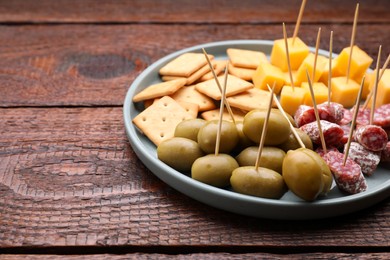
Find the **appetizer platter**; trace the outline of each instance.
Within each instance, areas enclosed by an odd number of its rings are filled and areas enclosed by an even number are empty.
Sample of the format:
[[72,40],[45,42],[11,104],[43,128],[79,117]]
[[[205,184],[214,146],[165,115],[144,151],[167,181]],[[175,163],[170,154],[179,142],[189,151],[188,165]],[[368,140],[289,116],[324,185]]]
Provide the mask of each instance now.
[[139,75],[128,90],[123,107],[126,132],[134,151],[144,164],[158,177],[172,187],[188,196],[211,206],[243,215],[277,219],[313,219],[331,217],[353,212],[370,206],[390,196],[390,144],[389,140],[390,118],[389,89],[388,85],[390,71],[386,69],[390,58],[380,67],[381,45],[379,49],[375,71],[369,69],[373,59],[354,44],[358,8],[357,4],[351,39],[351,44],[338,55],[332,53],[333,31],[330,35],[329,52],[319,48],[321,28],[318,29],[316,47],[308,47],[297,35],[305,1],[303,1],[293,37],[288,38],[283,23],[283,39],[273,41],[263,40],[236,40],[208,43],[177,51],[155,62]]
[[[188,196],[211,206],[240,214],[251,216],[280,219],[305,219],[324,218],[353,212],[371,206],[388,197],[390,193],[390,177],[386,168],[379,166],[373,175],[367,178],[367,191],[351,195],[346,195],[334,186],[326,196],[312,202],[304,201],[288,190],[280,199],[267,199],[241,194],[233,191],[228,188],[224,189],[212,186],[193,179],[169,166],[157,158],[157,146],[152,142],[133,124],[132,120],[144,109],[143,104],[133,102],[133,97],[142,90],[151,85],[161,81],[158,71],[166,64],[183,53],[194,52],[201,52],[203,48],[214,55],[216,59],[227,60],[226,49],[232,48],[261,51],[270,55],[274,41],[250,40],[236,40],[210,43],[192,47],[171,54],[159,60],[147,68],[133,83],[129,89],[124,102],[124,120],[127,134],[131,145],[140,159],[155,175],[172,187]],[[319,49],[319,53],[326,56],[329,52]]]

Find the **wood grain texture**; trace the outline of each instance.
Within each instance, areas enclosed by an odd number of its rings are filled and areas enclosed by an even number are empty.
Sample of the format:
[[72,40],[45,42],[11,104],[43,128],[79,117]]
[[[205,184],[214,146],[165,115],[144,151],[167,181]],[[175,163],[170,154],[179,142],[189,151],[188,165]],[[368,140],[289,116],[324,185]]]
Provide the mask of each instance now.
[[[171,0],[158,1],[154,0],[135,0],[131,1],[119,0],[114,1],[72,0],[59,0],[55,1],[41,0],[38,5],[35,0],[14,0],[12,1],[2,1],[0,8],[0,21],[6,23],[171,23],[208,23],[241,23],[264,24],[284,22],[295,23],[301,4],[301,0],[244,0],[240,1],[230,0],[216,0],[212,1],[202,0],[198,1],[184,0],[179,1]],[[307,23],[319,22],[324,23],[352,23],[357,0],[343,0],[341,5],[339,0],[317,0],[307,2],[302,22]],[[360,1],[360,11],[359,22],[367,23],[388,21],[386,8],[382,8],[389,4],[387,0],[378,0],[374,1]]]
[[203,259],[207,260],[224,259],[230,260],[243,259],[290,259],[294,260],[297,259],[301,260],[308,259],[376,259],[389,259],[390,255],[389,253],[368,253],[362,254],[352,253],[348,254],[344,253],[319,253],[297,254],[280,254],[258,253],[244,253],[240,254],[218,253],[180,254],[176,255],[162,254],[149,254],[135,253],[133,254],[116,255],[112,254],[88,255],[68,255],[64,256],[52,255],[3,255],[4,259],[13,260],[25,259],[27,258],[32,260],[59,259],[70,259],[75,260],[92,259],[134,259],[138,260],[149,259],[156,259],[160,260],[167,259]]
[[[239,25],[235,26],[225,25],[114,25],[104,26],[73,25],[41,26],[35,26],[0,27],[0,107],[25,106],[92,106],[97,105],[118,106],[122,105],[127,90],[133,81],[144,69],[155,61],[175,51],[199,44],[217,41],[237,39],[264,39],[273,40],[281,37],[281,25]],[[355,43],[376,60],[378,45],[383,44],[382,57],[387,56],[390,51],[390,39],[385,32],[390,32],[390,24],[384,25],[359,25]],[[350,25],[323,25],[322,30],[321,48],[328,49],[329,36],[330,30],[334,30],[334,52],[338,53],[345,47],[349,45]],[[319,25],[303,25],[300,30],[300,36],[309,46],[314,46]],[[291,35],[294,28],[290,25],[287,32]],[[378,26],[380,31],[384,33],[378,35]]]
[[344,250],[360,250],[368,247],[382,250],[389,245],[390,211],[390,199],[386,200],[368,209],[353,214],[331,219],[307,221],[278,221],[246,217],[212,208],[196,201],[174,190],[155,177],[138,159],[128,144],[123,127],[121,108],[20,108],[16,109],[1,109],[0,126],[0,220],[0,248],[16,247],[111,246],[159,247],[164,246],[191,246],[198,250],[205,246],[218,247],[230,246],[225,253],[242,248],[249,251],[259,246],[276,251],[282,246],[286,252],[297,252],[296,246],[308,249],[328,247],[340,252]]

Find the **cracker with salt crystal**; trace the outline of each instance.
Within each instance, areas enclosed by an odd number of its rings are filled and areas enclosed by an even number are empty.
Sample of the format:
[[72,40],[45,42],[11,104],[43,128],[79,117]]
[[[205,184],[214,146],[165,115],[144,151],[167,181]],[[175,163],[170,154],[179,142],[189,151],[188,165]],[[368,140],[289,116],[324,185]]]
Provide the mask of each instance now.
[[252,81],[252,77],[256,70],[254,69],[250,69],[246,68],[236,67],[229,63],[228,70],[230,74],[238,77],[244,80],[251,81]]
[[190,85],[192,86],[186,86],[180,89],[172,95],[170,96],[178,102],[181,101],[194,103],[199,105],[199,111],[203,111],[210,110],[216,108],[216,105],[213,99],[199,92],[195,89],[195,85]]
[[[237,77],[232,75],[228,75],[228,79],[226,89],[226,97],[232,96],[245,91],[249,89],[253,88],[253,84],[250,82],[241,79]],[[195,89],[200,92],[214,99],[215,100],[220,100],[221,98],[221,91],[218,86],[214,79],[210,79],[210,80],[202,82],[199,83],[195,85]],[[222,86],[224,81],[224,77],[223,75],[218,77],[221,86]]]
[[232,48],[228,48],[227,50],[227,54],[229,58],[231,64],[232,64],[236,67],[247,68],[252,69],[256,69],[260,63],[265,62],[269,62],[266,55],[263,52],[257,51],[248,50]]
[[[269,100],[270,98],[270,92],[256,88],[251,89],[234,96],[228,97],[227,100],[232,107],[238,108],[242,110],[249,111],[255,109],[267,109]],[[275,103],[273,103],[273,107],[277,107]]]
[[[205,58],[204,54],[200,53],[184,53],[172,60],[162,67],[159,71],[160,75],[165,76],[173,76],[188,77],[207,64],[207,60]],[[210,60],[214,58],[213,55],[209,55]]]
[[184,108],[173,99],[169,96],[165,96],[160,99],[156,101],[151,105],[140,113],[132,120],[135,125],[157,146],[163,141],[173,137],[175,129],[178,123],[184,120],[194,118],[191,114],[187,112]]
[[[188,77],[168,76],[170,75],[162,76],[162,80],[165,81],[173,80],[183,78],[181,79],[186,79],[186,85],[190,85],[196,81],[200,78],[207,73],[211,71],[211,70],[208,64],[205,65],[198,70],[196,71]],[[215,66],[214,64],[213,66]]]
[[144,89],[133,97],[133,102],[137,102],[169,95],[171,95],[186,84],[186,80],[184,79],[177,79],[171,81],[154,84]]
[[[214,66],[214,71],[217,76],[221,74],[224,70],[226,66],[226,60],[212,60],[211,62]],[[213,73],[210,71],[201,77],[198,81],[199,82],[208,81],[206,80],[212,79],[214,78]]]
[[[220,109],[218,108],[216,109],[215,109],[203,112],[200,116],[204,119],[208,121],[214,120],[218,120],[219,118]],[[246,113],[241,110],[232,108],[233,116],[235,121],[243,121],[244,117]],[[232,121],[231,115],[230,114],[226,108],[224,108],[222,119],[228,121]]]

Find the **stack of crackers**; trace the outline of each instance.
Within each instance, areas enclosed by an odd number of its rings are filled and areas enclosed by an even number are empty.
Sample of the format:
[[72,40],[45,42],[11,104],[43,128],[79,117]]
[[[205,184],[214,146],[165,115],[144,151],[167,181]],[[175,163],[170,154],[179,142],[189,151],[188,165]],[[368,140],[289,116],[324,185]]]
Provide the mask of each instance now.
[[[227,60],[214,60],[213,55],[208,55],[210,65],[203,53],[184,53],[162,67],[159,71],[162,81],[147,87],[133,97],[133,102],[143,102],[145,109],[133,119],[133,124],[157,146],[163,141],[173,137],[177,124],[184,120],[200,117],[206,120],[219,119],[219,110],[218,106],[221,99],[221,88],[224,82],[224,78],[221,74],[226,69]],[[248,76],[255,66],[256,60],[258,65],[266,57],[263,53],[259,52],[235,49],[228,49],[229,64],[226,91],[226,100],[232,108],[234,121],[242,121],[247,112],[254,109],[266,109],[270,92],[255,88]],[[224,120],[233,120],[226,110],[223,117]],[[214,78],[213,74],[220,75]]]

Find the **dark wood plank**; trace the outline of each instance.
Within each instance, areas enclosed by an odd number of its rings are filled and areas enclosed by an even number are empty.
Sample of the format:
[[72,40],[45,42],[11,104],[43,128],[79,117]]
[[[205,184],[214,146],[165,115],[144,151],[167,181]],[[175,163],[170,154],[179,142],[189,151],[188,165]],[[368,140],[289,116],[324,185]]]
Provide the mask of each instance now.
[[[105,105],[122,106],[126,91],[134,79],[148,66],[160,58],[172,52],[195,45],[210,42],[237,39],[267,39],[272,40],[280,38],[282,34],[280,25],[154,25],[120,25],[114,26],[78,25],[36,26],[1,26],[0,31],[0,107],[25,106],[84,106]],[[309,45],[314,47],[318,26],[322,26],[321,48],[328,49],[328,39],[330,30],[334,30],[334,52],[339,52],[348,45],[351,32],[351,25],[302,25],[299,36]],[[390,39],[386,32],[390,32],[390,24],[380,25],[358,25],[358,30],[355,43],[376,59],[379,44],[383,45],[383,57],[387,56],[390,51]],[[292,34],[293,26],[288,26],[288,33]]]
[[58,259],[70,259],[74,260],[85,259],[97,259],[95,260],[104,259],[134,259],[138,260],[147,259],[160,259],[158,260],[167,259],[203,259],[207,260],[224,259],[230,260],[239,259],[312,259],[382,259],[389,259],[390,255],[389,253],[366,253],[362,254],[354,253],[318,253],[296,254],[280,254],[258,253],[233,254],[225,253],[215,253],[205,254],[207,253],[174,255],[162,254],[151,254],[136,253],[132,254],[118,255],[113,254],[77,255],[68,255],[64,256],[54,255],[4,255],[4,258],[10,260],[29,259],[33,260]]
[[[123,1],[63,0],[52,1],[48,0],[41,0],[38,5],[35,0],[15,0],[11,1],[3,1],[0,5],[0,21],[6,23],[65,23],[112,23],[203,23],[254,23],[264,24],[284,22],[296,22],[302,0],[291,0],[287,2],[283,0],[246,0],[242,1],[228,0],[206,1],[208,0],[195,1],[187,0],[178,2],[174,0],[163,1],[149,0]],[[352,23],[357,0],[344,0],[341,5],[338,0],[317,0],[307,2],[302,22],[306,23],[321,22],[327,23],[344,22]],[[360,1],[360,10],[359,22],[365,23],[370,22],[390,22],[387,14],[388,4],[387,0]]]
[[280,221],[252,218],[226,212],[202,204],[174,190],[155,177],[138,159],[129,145],[124,132],[121,108],[2,108],[0,112],[0,248],[14,248],[80,246],[117,246],[154,247],[174,246],[170,252],[176,252],[193,247],[201,253],[204,247],[216,247],[226,252],[237,250],[254,250],[257,246],[278,254],[283,249],[285,253],[322,250],[326,247],[334,252],[343,252],[357,250],[383,251],[388,245],[388,232],[390,225],[390,198],[370,208],[348,215],[330,219],[307,221]]

